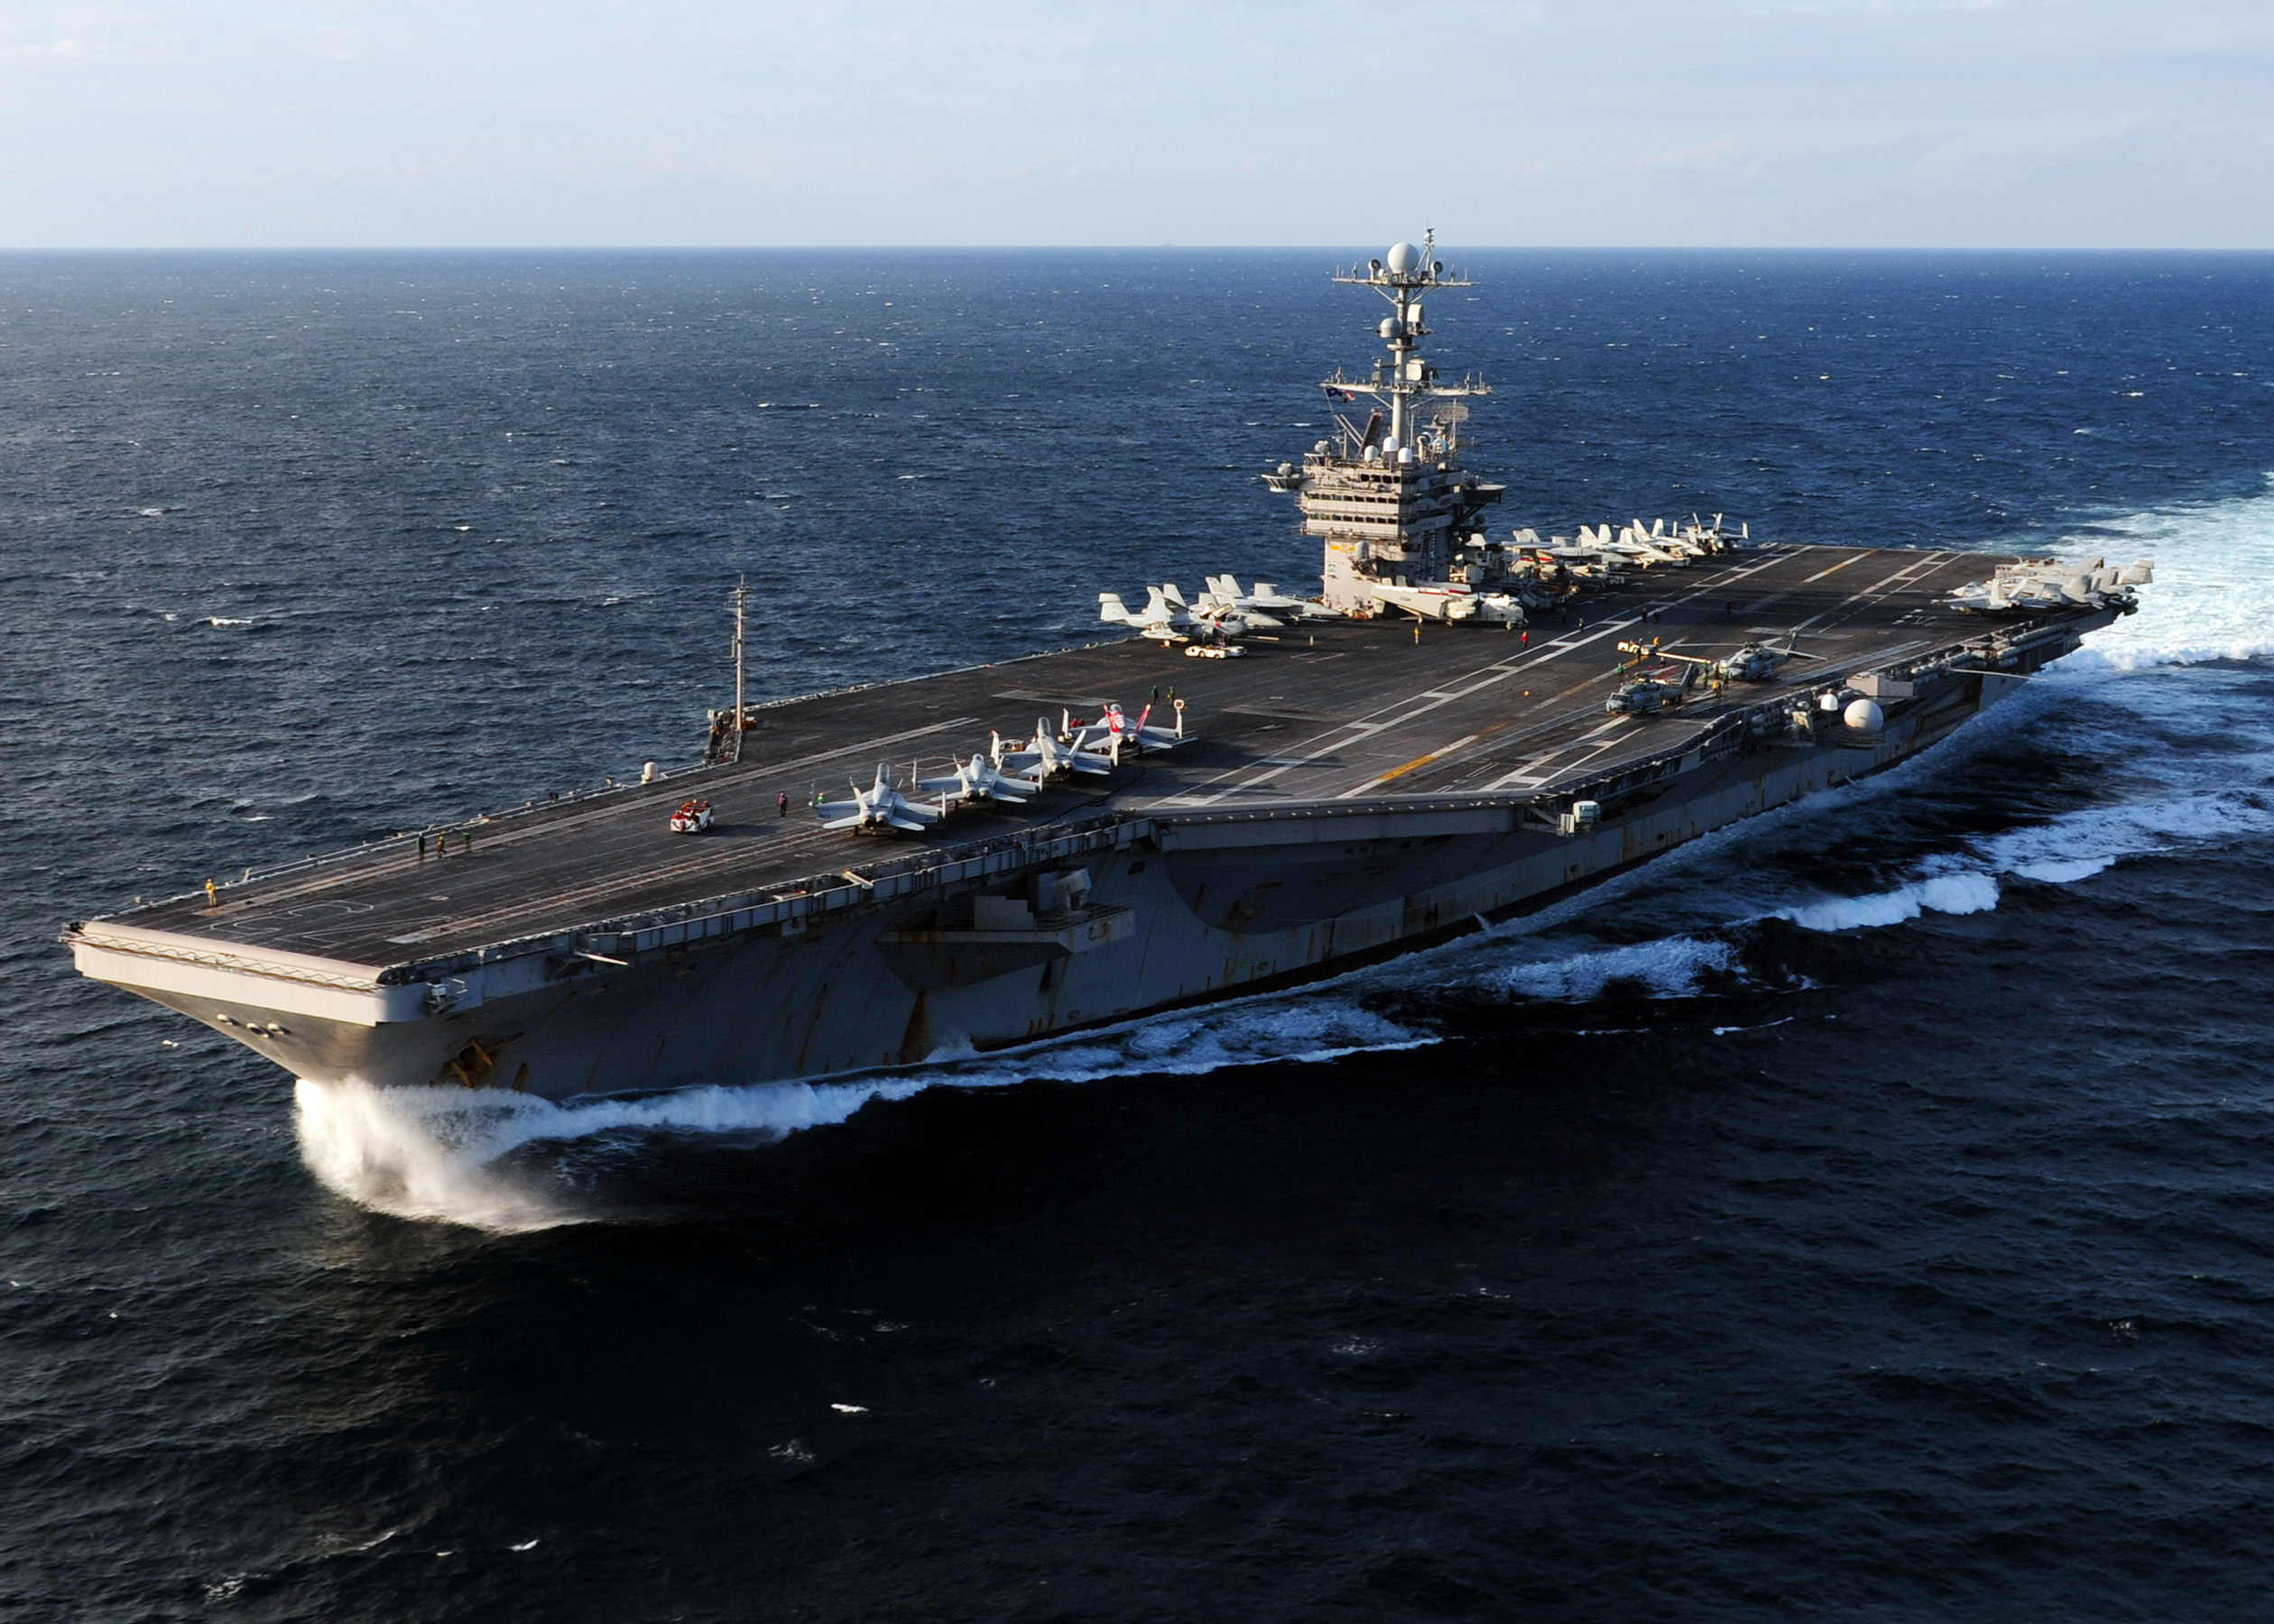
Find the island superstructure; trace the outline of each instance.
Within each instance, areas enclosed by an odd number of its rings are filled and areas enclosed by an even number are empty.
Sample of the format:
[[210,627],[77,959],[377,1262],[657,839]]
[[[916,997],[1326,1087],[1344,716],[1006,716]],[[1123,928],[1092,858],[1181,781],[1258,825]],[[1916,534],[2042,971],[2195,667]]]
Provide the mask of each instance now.
[[1390,300],[1374,373],[1326,381],[1337,401],[1373,404],[1269,482],[1295,494],[1325,560],[1317,600],[1231,589],[1127,620],[1143,634],[1063,652],[725,713],[706,762],[642,783],[495,812],[208,886],[65,929],[79,967],[233,1037],[302,1078],[527,1090],[551,1098],[839,1074],[1025,1043],[1177,1006],[1287,985],[1508,918],[1721,827],[1895,764],[1943,738],[2130,608],[2144,567],[2007,565],[1970,551],[1733,543],[1718,524],[1585,526],[1576,540],[1485,534],[1484,517],[1504,493],[1463,470],[1463,412],[1481,383],[1445,384],[1421,354],[1425,291],[1460,285],[1425,242],[1350,274]]
[[[1372,407],[1362,424],[1336,411],[1337,437],[1319,439],[1298,468],[1286,463],[1265,479],[1276,489],[1298,491],[1305,533],[1324,541],[1322,604],[1335,612],[1369,614],[1385,598],[1425,614],[1413,593],[1453,583],[1467,585],[1472,563],[1482,577],[1484,537],[1476,528],[1485,510],[1503,497],[1503,486],[1482,482],[1460,467],[1460,427],[1467,419],[1466,400],[1489,393],[1488,386],[1473,376],[1447,384],[1419,348],[1426,336],[1424,293],[1475,285],[1436,260],[1433,232],[1421,245],[1399,243],[1386,255],[1334,279],[1377,291],[1391,307],[1376,329],[1387,353],[1377,357],[1370,375],[1351,379],[1339,369],[1322,384],[1331,401],[1368,401]],[[1464,547],[1473,535],[1479,545],[1473,552]]]

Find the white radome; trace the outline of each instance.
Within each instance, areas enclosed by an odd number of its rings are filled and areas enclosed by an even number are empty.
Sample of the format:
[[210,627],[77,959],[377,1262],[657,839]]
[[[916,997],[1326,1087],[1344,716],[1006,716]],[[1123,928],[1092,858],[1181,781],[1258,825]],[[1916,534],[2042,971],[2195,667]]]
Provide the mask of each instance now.
[[1845,725],[1857,733],[1874,734],[1880,732],[1883,724],[1883,715],[1880,706],[1868,698],[1859,697],[1849,702],[1843,714]]
[[1390,271],[1398,275],[1410,275],[1421,266],[1423,257],[1421,249],[1410,243],[1401,242],[1389,249],[1386,263]]

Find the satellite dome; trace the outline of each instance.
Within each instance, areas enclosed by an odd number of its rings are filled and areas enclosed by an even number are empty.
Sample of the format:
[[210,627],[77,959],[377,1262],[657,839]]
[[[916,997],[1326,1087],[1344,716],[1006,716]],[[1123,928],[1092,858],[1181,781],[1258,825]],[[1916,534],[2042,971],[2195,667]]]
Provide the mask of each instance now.
[[1423,261],[1422,251],[1413,244],[1402,242],[1392,246],[1388,252],[1387,265],[1392,272],[1400,276],[1411,274],[1419,268]]

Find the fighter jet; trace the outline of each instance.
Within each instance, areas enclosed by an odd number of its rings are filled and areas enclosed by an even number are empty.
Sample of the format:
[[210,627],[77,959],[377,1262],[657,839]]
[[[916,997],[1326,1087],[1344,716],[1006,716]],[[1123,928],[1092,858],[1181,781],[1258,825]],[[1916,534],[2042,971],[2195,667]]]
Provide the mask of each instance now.
[[938,796],[949,807],[975,803],[1006,803],[1022,806],[1035,792],[1037,787],[1033,781],[1006,774],[984,754],[975,753],[967,763],[958,763],[953,776],[920,780],[917,787]]
[[1035,734],[1025,749],[1012,750],[1005,748],[1009,742],[994,736],[994,764],[1016,780],[1021,780],[1039,786],[1049,779],[1077,773],[1109,777],[1115,764],[1112,759],[1060,742],[1051,732],[1047,718],[1038,719]]
[[[1227,604],[1250,616],[1254,624],[1282,624],[1286,616],[1297,619],[1329,619],[1341,617],[1320,604],[1280,593],[1272,584],[1257,581],[1253,592],[1243,592],[1235,576],[1227,574],[1206,577],[1209,593],[1219,602]],[[1268,621],[1253,619],[1259,614],[1271,617]]]
[[2069,562],[2057,560],[2025,561],[1998,566],[1990,581],[1964,586],[1951,593],[1946,602],[1962,611],[1988,614],[2024,613],[2032,609],[2065,606],[2099,607],[2112,603],[2128,608],[2136,602],[2131,588],[2153,582],[2153,564],[2144,560],[2121,567],[2109,567],[2101,557]]
[[945,801],[937,808],[909,802],[889,784],[886,767],[880,763],[873,786],[864,791],[855,783],[854,787],[855,810],[847,816],[826,820],[823,828],[866,833],[893,829],[921,834],[946,814]]
[[1647,568],[1658,565],[1686,567],[1691,558],[1687,552],[1672,547],[1664,536],[1662,520],[1658,535],[1646,531],[1639,519],[1620,530],[1615,540],[1606,540],[1609,526],[1600,527],[1597,545],[1622,555]]
[[1104,716],[1096,723],[1076,724],[1068,717],[1062,738],[1074,748],[1105,756],[1117,765],[1122,753],[1142,753],[1148,749],[1169,750],[1182,742],[1181,734],[1169,729],[1148,726],[1151,706],[1148,704],[1133,724],[1128,722],[1119,704],[1107,705]]
[[1243,637],[1256,628],[1275,628],[1284,623],[1259,612],[1243,611],[1211,594],[1203,594],[1192,608],[1194,636],[1220,643]]
[[[1717,554],[1731,550],[1735,541],[1723,531],[1724,514],[1716,513],[1709,523],[1701,521],[1696,513],[1693,512],[1687,528],[1681,532],[1681,539],[1697,548],[1705,554]],[[1749,523],[1744,530],[1745,538],[1749,539]]]

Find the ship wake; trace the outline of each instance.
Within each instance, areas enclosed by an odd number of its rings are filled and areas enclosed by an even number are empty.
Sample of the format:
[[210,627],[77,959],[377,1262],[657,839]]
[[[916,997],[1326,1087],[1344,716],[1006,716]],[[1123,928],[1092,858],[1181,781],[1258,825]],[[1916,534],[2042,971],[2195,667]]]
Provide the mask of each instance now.
[[296,1116],[302,1160],[326,1186],[358,1205],[392,1215],[510,1232],[621,1218],[590,1173],[590,1158],[525,1154],[541,1148],[621,1146],[661,1134],[729,1136],[761,1144],[847,1120],[873,1101],[899,1101],[934,1087],[997,1087],[1029,1082],[1085,1083],[1130,1075],[1188,1075],[1250,1065],[1323,1062],[1362,1052],[1412,1048],[1436,1041],[1434,1036],[1340,997],[1283,995],[1231,1003],[985,1055],[951,1045],[923,1066],[825,1082],[722,1083],[642,1097],[558,1103],[505,1091],[436,1087],[381,1089],[359,1084],[297,1083]]

